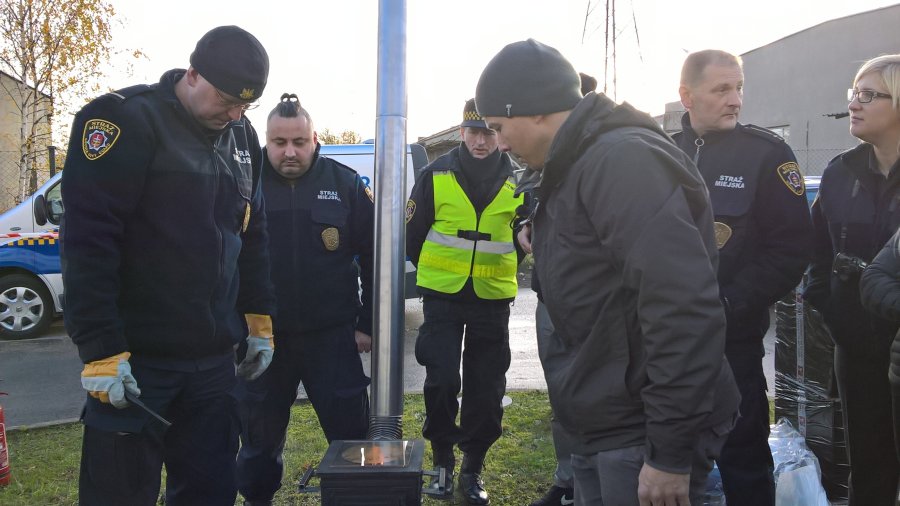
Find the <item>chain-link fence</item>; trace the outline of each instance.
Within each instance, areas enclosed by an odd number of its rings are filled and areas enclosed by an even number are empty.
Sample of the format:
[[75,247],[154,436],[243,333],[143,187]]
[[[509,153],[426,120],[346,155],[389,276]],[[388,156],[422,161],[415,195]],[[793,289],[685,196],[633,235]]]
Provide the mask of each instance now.
[[55,147],[51,146],[46,150],[36,153],[30,162],[29,167],[25,172],[24,178],[20,177],[22,161],[19,151],[0,151],[0,212],[4,212],[20,203],[24,199],[31,195],[58,170],[56,157],[57,153]]
[[796,157],[802,173],[807,176],[821,176],[830,161],[848,148],[840,148],[838,149],[812,149],[806,150],[798,149],[794,149],[794,153]]

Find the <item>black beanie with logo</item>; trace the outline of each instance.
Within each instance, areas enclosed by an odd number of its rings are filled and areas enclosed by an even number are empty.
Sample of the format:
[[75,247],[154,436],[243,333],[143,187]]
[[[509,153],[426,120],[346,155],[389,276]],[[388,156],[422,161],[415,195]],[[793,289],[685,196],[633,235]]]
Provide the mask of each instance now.
[[508,44],[490,61],[481,74],[476,89],[476,107],[481,116],[498,116],[505,117],[542,115],[573,109],[582,98],[580,77],[571,64],[556,49],[532,39]]
[[198,41],[195,49],[190,58],[191,66],[213,86],[223,92],[234,97],[248,102],[256,100],[261,96],[266,85],[269,68],[269,59],[266,51],[256,37],[239,27],[233,26],[220,26],[209,31]]

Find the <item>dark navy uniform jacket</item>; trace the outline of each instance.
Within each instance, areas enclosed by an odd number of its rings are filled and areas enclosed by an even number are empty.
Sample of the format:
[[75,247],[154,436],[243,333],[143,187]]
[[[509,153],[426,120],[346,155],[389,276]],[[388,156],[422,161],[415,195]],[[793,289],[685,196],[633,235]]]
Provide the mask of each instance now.
[[833,258],[839,252],[870,262],[900,226],[900,162],[894,165],[887,178],[877,172],[872,145],[864,143],[838,156],[830,162],[823,175],[818,195],[812,207],[812,218],[815,231],[814,255],[805,292],[806,299],[823,313],[834,340],[849,353],[862,358],[885,354],[897,329],[896,325],[865,311],[860,304],[859,276],[843,281],[832,273]]
[[[275,335],[284,337],[288,334],[321,329],[356,321],[357,330],[372,335],[372,309],[374,214],[373,195],[356,172],[346,166],[319,154],[318,145],[312,165],[306,174],[296,179],[284,178],[275,171],[263,150],[264,165],[262,183],[267,206],[272,274],[278,305],[278,315],[274,321]],[[360,300],[360,279],[362,290],[362,303]]]
[[727,317],[726,352],[763,354],[762,340],[769,326],[769,307],[798,285],[808,264],[811,246],[811,224],[803,179],[792,151],[782,138],[763,128],[738,123],[734,130],[708,133],[700,140],[691,127],[689,117],[686,112],[682,119],[683,131],[673,136],[677,144],[693,159],[706,183],[713,208],[719,254],[718,281]]
[[225,355],[246,336],[243,313],[273,314],[274,299],[270,281],[264,206],[258,183],[262,157],[257,135],[247,118],[231,122],[223,131],[208,131],[193,119],[176,98],[174,87],[185,71],[178,69],[165,73],[158,84],[132,87],[99,97],[83,108],[74,119],[62,182],[65,213],[60,234],[63,279],[66,293],[65,321],[67,330],[85,363],[127,351],[167,364]]

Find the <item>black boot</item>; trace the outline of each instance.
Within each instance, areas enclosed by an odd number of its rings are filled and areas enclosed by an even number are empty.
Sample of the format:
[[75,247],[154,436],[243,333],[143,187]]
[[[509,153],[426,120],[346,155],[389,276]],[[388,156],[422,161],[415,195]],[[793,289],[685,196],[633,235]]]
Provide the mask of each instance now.
[[490,501],[487,493],[484,488],[484,483],[479,473],[469,473],[461,472],[459,476],[459,486],[468,504],[477,505],[488,505]]
[[533,502],[528,506],[564,506],[574,504],[574,489],[570,487],[565,488],[553,485],[542,498]]
[[479,505],[486,505],[490,502],[489,497],[484,488],[484,483],[481,477],[484,455],[476,455],[464,454],[464,456],[459,477],[459,486],[468,504]]

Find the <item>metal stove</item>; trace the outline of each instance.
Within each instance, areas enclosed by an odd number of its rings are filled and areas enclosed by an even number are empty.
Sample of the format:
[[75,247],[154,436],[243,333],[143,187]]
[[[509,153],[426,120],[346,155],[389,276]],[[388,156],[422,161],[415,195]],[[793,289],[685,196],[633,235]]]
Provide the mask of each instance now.
[[423,475],[422,468],[425,444],[423,440],[387,440],[383,441],[332,441],[315,473],[319,478],[322,506],[412,506],[421,504]]

